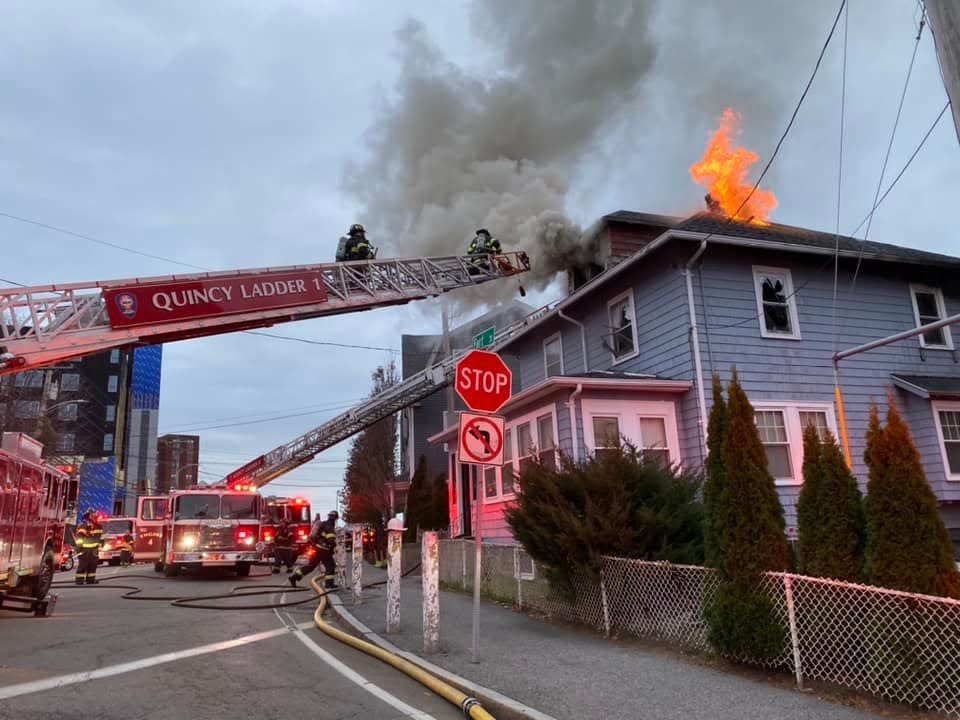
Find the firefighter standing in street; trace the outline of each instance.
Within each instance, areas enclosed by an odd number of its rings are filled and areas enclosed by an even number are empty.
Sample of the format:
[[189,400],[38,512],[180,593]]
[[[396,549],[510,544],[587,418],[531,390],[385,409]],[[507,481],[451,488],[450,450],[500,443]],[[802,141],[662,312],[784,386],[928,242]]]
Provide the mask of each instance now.
[[99,562],[99,549],[102,543],[103,529],[98,520],[94,510],[90,509],[84,513],[82,524],[78,525],[74,533],[75,543],[78,550],[79,558],[75,580],[77,585],[90,584],[97,584],[96,573]]
[[293,572],[289,579],[291,586],[296,587],[299,580],[310,573],[322,563],[324,567],[324,588],[333,588],[334,578],[334,551],[336,543],[336,523],[339,518],[338,511],[330,511],[326,521],[314,523],[307,541],[314,551],[314,555],[305,566],[299,567]]
[[288,520],[284,518],[280,523],[275,536],[274,565],[272,569],[272,574],[279,574],[281,565],[285,565],[287,574],[291,573],[294,563],[294,535],[293,530]]

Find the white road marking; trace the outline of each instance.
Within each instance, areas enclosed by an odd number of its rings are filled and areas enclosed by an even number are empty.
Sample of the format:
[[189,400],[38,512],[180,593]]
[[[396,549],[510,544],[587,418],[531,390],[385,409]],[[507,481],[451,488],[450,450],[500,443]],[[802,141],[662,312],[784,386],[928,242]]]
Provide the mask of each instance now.
[[[302,631],[303,626],[313,627],[313,623],[303,623],[296,626],[294,634],[307,648],[344,677],[408,717],[417,720],[436,720],[434,717],[408,704],[366,678],[345,664],[320,646]],[[292,618],[288,614],[284,613],[291,622]]]
[[[234,639],[205,645],[87,671],[51,677],[40,680],[0,687],[0,700],[67,686],[91,680],[109,677],[176,661],[182,659],[226,650],[283,635],[288,633],[293,629],[287,627],[244,636]],[[303,623],[304,627],[312,627],[313,623]]]

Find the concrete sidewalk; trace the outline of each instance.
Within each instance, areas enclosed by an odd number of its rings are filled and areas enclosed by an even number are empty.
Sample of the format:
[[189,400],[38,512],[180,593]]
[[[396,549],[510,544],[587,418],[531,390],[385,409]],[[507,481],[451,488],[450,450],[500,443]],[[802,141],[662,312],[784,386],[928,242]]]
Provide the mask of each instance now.
[[[430,662],[469,681],[493,690],[559,720],[602,718],[613,720],[713,720],[792,720],[820,718],[862,720],[881,716],[831,702],[810,693],[793,690],[779,676],[776,683],[712,668],[639,643],[609,641],[587,630],[539,620],[484,601],[480,613],[480,663],[471,663],[472,623],[472,597],[444,591],[441,595],[441,634],[442,652],[425,658]],[[386,587],[365,590],[360,606],[353,606],[348,593],[335,609],[348,624],[353,617],[354,629],[362,633],[364,624],[378,638],[422,657],[421,590],[420,577],[408,577],[403,580],[401,596],[401,632],[385,635]],[[364,584],[385,579],[385,572],[365,565]]]

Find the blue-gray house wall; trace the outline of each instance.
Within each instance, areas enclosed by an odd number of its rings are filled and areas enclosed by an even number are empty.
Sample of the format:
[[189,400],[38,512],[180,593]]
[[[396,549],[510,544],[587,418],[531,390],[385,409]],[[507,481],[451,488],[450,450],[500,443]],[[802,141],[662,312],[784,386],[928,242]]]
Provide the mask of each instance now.
[[[710,375],[716,371],[728,383],[734,365],[750,400],[826,404],[835,409],[832,356],[835,350],[851,347],[916,327],[909,283],[924,283],[942,289],[948,314],[960,313],[960,282],[955,274],[905,263],[863,261],[854,286],[854,259],[840,259],[834,333],[833,257],[783,250],[764,250],[709,243],[691,277],[707,409],[711,406]],[[557,332],[561,333],[565,375],[602,371],[654,374],[661,378],[696,381],[684,267],[700,243],[675,240],[653,251],[626,271],[588,291],[564,308],[564,314],[585,325],[588,367],[584,367],[580,328],[555,315],[505,349],[520,377],[519,389],[529,388],[544,380],[543,341]],[[917,337],[846,359],[840,363],[840,383],[843,392],[854,470],[864,488],[867,474],[862,458],[870,405],[885,407],[891,373],[960,377],[957,352],[921,348]],[[762,338],[753,277],[754,265],[788,269],[792,276],[801,340]],[[930,483],[941,501],[960,501],[960,484],[946,480],[931,402],[897,389],[893,394],[912,430]],[[632,294],[635,306],[638,348],[636,356],[615,364],[603,341],[610,333],[606,303],[626,291]],[[695,386],[678,399],[678,426],[682,459],[689,467],[702,465],[704,438]],[[565,402],[556,403],[561,448],[573,454],[573,435]],[[790,524],[793,520],[800,484],[778,487]],[[576,416],[579,457],[586,452],[581,408],[578,403]],[[944,508],[944,519],[956,516],[960,528],[960,514]]]

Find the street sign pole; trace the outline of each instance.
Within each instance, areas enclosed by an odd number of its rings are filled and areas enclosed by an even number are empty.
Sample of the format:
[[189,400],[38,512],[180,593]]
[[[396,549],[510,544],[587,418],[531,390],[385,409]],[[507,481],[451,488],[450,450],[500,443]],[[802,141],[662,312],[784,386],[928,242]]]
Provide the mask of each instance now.
[[472,654],[472,663],[479,663],[479,625],[480,603],[480,592],[482,573],[482,508],[485,492],[485,484],[482,480],[481,466],[473,464],[471,470],[474,480],[476,489],[475,494],[476,513],[475,528],[475,558],[473,600]]

